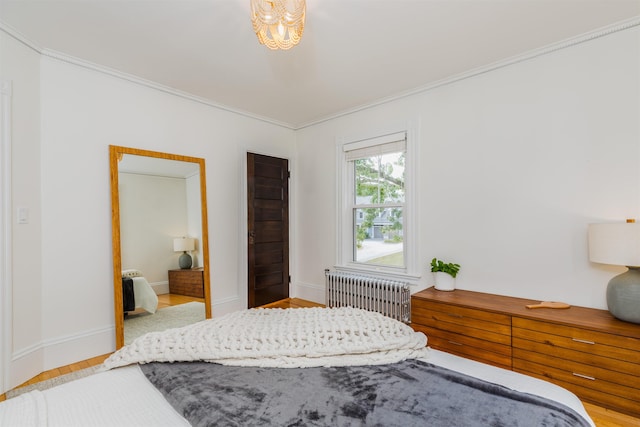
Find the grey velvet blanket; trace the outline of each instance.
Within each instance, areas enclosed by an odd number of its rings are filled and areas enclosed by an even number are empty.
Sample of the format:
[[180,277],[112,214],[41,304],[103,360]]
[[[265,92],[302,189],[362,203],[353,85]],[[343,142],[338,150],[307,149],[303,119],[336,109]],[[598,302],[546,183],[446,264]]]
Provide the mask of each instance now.
[[146,376],[163,394],[170,404],[194,426],[457,426],[588,426],[587,422],[572,410],[555,402],[532,395],[521,393],[418,360],[408,360],[394,364],[369,366],[285,369],[281,368],[233,367],[201,362],[155,363],[140,365]]

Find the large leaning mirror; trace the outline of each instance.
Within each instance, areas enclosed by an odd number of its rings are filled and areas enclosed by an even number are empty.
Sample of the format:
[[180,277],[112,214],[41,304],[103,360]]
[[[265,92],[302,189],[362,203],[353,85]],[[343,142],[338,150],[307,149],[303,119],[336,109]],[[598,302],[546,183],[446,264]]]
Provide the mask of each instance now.
[[146,332],[177,327],[211,317],[205,165],[205,159],[110,145],[110,161],[112,212],[113,275],[116,350]]

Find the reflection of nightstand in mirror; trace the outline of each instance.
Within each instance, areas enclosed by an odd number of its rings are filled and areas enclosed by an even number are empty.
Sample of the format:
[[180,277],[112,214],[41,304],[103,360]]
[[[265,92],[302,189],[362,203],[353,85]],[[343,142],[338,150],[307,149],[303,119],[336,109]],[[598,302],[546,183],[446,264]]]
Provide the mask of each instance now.
[[203,277],[204,270],[201,266],[201,268],[168,270],[169,284],[169,290],[171,294],[177,294],[203,298],[204,296],[204,282]]

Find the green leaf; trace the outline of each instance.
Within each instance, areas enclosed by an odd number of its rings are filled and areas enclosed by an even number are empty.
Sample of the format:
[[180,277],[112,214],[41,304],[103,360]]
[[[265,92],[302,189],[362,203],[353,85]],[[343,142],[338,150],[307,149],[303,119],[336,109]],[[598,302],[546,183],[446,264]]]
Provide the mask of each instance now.
[[460,269],[460,264],[454,263],[445,263],[444,261],[433,258],[430,264],[431,266],[431,272],[444,272],[451,275],[454,279],[456,276]]

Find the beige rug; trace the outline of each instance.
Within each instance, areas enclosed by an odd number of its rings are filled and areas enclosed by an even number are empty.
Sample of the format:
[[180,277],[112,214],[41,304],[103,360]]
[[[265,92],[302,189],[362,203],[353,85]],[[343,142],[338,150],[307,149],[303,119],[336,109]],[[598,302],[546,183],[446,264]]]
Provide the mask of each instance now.
[[125,345],[131,344],[133,340],[148,332],[165,330],[185,326],[205,319],[205,308],[204,303],[198,302],[191,302],[164,308],[157,310],[155,314],[143,313],[126,317],[124,323],[124,339]]

